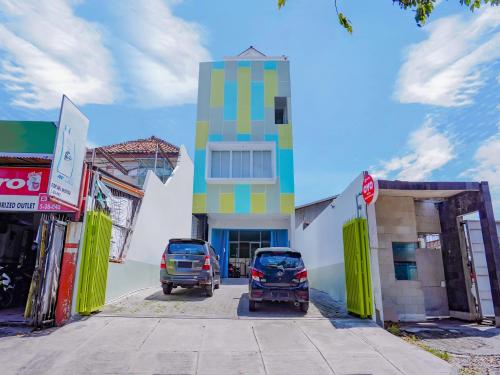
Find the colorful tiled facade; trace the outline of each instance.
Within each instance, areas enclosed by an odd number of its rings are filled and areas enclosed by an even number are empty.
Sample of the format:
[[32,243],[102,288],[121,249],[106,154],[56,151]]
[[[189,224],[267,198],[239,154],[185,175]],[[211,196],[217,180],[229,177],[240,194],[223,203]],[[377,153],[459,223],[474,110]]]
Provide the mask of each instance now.
[[[263,59],[251,59],[229,60],[214,62],[205,62],[200,64],[197,119],[196,126],[194,185],[193,189],[193,214],[290,215],[294,212],[294,185],[292,128],[290,112],[290,82],[289,61],[282,57],[275,60]],[[207,181],[207,162],[208,152],[207,143],[215,144],[220,142],[268,142],[272,142],[275,149],[275,179],[266,183],[250,181],[227,182]],[[275,101],[277,97],[286,99],[286,123],[276,125],[275,116]]]

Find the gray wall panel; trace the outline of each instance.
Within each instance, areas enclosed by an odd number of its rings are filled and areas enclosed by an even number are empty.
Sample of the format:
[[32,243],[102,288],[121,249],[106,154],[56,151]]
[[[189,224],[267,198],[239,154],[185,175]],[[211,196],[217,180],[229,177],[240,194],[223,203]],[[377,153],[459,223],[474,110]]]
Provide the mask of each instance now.
[[262,61],[253,61],[251,65],[251,77],[252,81],[263,81],[264,77],[264,66]]
[[199,73],[198,94],[197,117],[197,121],[208,121],[210,113],[210,91],[211,85],[210,81],[211,71],[211,63],[199,63]]

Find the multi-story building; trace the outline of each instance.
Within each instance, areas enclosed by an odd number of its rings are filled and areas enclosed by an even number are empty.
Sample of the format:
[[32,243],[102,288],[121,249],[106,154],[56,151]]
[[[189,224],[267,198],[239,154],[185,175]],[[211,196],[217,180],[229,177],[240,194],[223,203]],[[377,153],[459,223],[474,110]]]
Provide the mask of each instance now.
[[239,267],[242,277],[247,274],[251,257],[257,248],[265,246],[290,246],[293,225],[294,201],[294,184],[289,61],[283,56],[267,56],[251,47],[237,56],[226,58],[222,61],[200,63],[195,150],[195,165],[193,195],[193,211],[199,228],[198,235],[211,241],[220,257],[223,277],[228,276],[228,264]]

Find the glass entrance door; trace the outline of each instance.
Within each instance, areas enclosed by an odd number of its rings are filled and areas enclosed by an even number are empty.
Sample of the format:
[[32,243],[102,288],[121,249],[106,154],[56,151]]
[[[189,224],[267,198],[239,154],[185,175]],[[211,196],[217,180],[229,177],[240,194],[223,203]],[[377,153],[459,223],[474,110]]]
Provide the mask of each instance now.
[[229,233],[230,242],[229,243],[230,250],[229,259],[229,277],[248,277],[250,268],[251,261],[257,249],[261,247],[270,247],[270,230],[234,230]]

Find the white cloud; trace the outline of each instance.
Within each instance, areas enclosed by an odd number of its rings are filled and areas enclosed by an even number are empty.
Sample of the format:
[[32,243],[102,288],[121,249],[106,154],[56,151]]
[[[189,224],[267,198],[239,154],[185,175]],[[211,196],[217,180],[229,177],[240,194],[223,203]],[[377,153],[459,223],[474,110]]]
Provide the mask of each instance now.
[[395,179],[415,181],[428,179],[434,171],[442,167],[455,157],[454,147],[448,136],[444,133],[440,132],[434,127],[429,117],[420,128],[410,134],[407,144],[409,152],[402,156],[398,156],[381,163],[381,167],[372,173],[379,178],[385,178],[395,175]]
[[12,104],[23,107],[46,109],[57,108],[60,104],[62,94],[66,94],[78,104],[94,103],[105,104],[113,102],[116,96],[116,90],[113,84],[113,72],[111,55],[103,45],[100,30],[96,25],[76,16],[73,11],[76,1],[54,0],[32,0],[26,1],[0,0],[0,11],[5,21],[0,26],[0,51],[4,52],[5,57],[0,66],[0,79],[5,83],[5,89],[13,95]]
[[461,16],[445,17],[430,23],[424,28],[430,35],[423,42],[409,46],[405,61],[400,69],[396,86],[395,97],[403,103],[418,103],[452,107],[466,105],[473,102],[473,97],[484,83],[484,75],[482,71],[484,64],[500,58],[500,7],[485,7],[484,10],[476,11],[471,19],[465,22]]
[[154,0],[140,1],[129,0],[121,2],[115,9],[123,23],[120,32],[120,36],[125,44],[124,50],[125,54],[123,62],[132,79],[130,84],[136,101],[148,106],[173,105],[195,102],[198,82],[198,62],[211,60],[210,54],[204,45],[203,37],[204,32],[200,26],[173,15],[170,7],[177,4],[180,0],[172,0],[167,3],[160,0]]
[[500,189],[500,128],[499,131],[493,136],[485,140],[477,150],[474,157],[477,165],[476,167],[465,172],[464,174],[472,177],[477,180],[483,180],[487,181],[492,185]]

